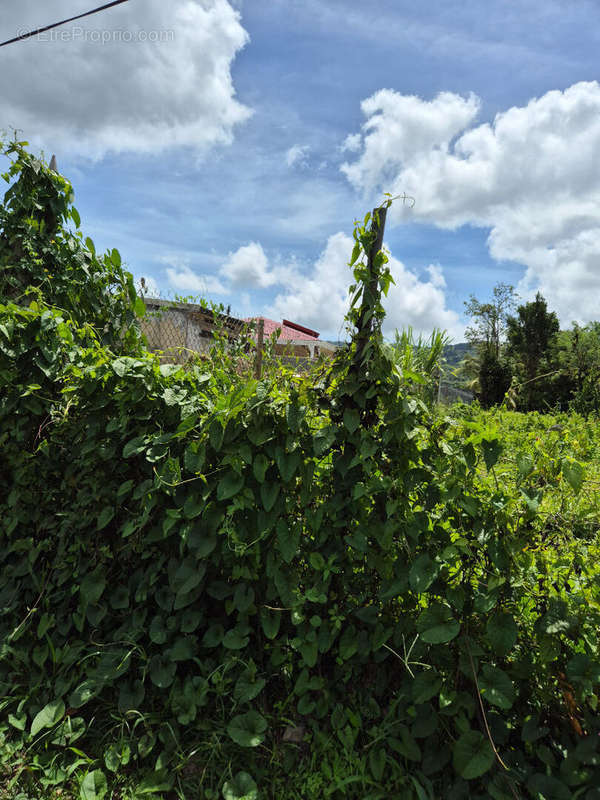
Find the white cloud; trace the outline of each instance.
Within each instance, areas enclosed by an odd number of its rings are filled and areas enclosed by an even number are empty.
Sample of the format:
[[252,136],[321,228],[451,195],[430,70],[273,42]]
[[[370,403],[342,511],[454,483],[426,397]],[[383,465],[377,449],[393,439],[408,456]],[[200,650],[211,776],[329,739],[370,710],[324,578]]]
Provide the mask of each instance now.
[[358,133],[356,134],[350,134],[346,137],[344,141],[340,147],[341,152],[357,152],[361,149],[362,145],[362,136]]
[[[201,153],[213,145],[231,143],[235,126],[247,119],[251,111],[236,100],[230,67],[238,51],[248,42],[248,35],[240,23],[240,16],[227,0],[147,0],[143,3],[132,2],[3,49],[0,89],[4,125],[21,129],[25,138],[54,152],[100,157],[110,152],[152,153],[173,146],[189,146]],[[17,20],[22,29],[32,29],[44,22],[39,12],[49,7],[34,0],[4,0],[2,29],[7,38],[17,32],[7,29],[5,19]],[[54,1],[50,21],[71,15],[74,4],[68,0]]]
[[[600,149],[600,85],[596,82],[581,82],[563,91],[551,91],[521,107],[515,107],[497,115],[491,124],[474,124],[479,105],[477,98],[444,93],[429,101],[384,89],[363,102],[362,107],[367,119],[362,132],[362,149],[358,159],[341,167],[352,184],[365,192],[386,191],[396,194],[406,192],[417,198],[410,217],[448,228],[471,224],[490,229],[488,244],[493,259],[518,261],[527,268],[519,289],[526,297],[539,289],[567,325],[572,319],[587,320],[599,317],[600,261],[600,170],[597,166]],[[399,221],[406,217],[406,209],[400,204],[394,205],[387,219]]]
[[[340,232],[329,237],[326,247],[307,274],[297,269],[288,269],[284,289],[276,297],[270,310],[271,316],[292,319],[336,338],[342,334],[344,317],[348,308],[348,287],[351,281],[351,271],[347,265],[354,243],[352,238]],[[446,307],[443,277],[439,265],[429,267],[430,281],[422,281],[398,260],[390,256],[389,265],[396,284],[392,286],[384,303],[387,313],[383,333],[391,334],[394,329],[410,325],[418,332],[428,333],[435,327],[446,329],[453,335],[460,336],[462,331],[457,314]]]
[[267,257],[261,245],[255,242],[250,242],[249,244],[242,246],[236,251],[230,254],[221,269],[222,276],[226,279],[236,288],[266,288],[274,284],[277,279],[274,273],[270,271]]
[[167,267],[166,272],[170,286],[175,289],[205,296],[212,294],[228,294],[229,290],[216,276],[212,275],[200,274],[191,269],[190,265],[182,264],[178,264],[180,265]]
[[310,145],[301,145],[295,144],[286,151],[285,159],[288,167],[296,166],[302,168],[306,168],[308,164],[308,154],[310,150]]

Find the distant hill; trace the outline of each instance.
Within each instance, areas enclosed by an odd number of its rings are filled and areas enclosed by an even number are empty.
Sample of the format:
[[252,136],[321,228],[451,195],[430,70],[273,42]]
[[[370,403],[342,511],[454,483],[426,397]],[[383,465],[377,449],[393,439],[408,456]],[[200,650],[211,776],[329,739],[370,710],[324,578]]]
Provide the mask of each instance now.
[[461,386],[465,378],[459,379],[454,374],[462,362],[471,351],[472,345],[466,342],[462,343],[446,345],[444,349],[444,374],[443,379],[444,383],[456,386]]
[[461,363],[471,350],[472,346],[470,343],[464,342],[462,343],[446,345],[444,349],[444,357],[447,368],[452,369],[456,368]]

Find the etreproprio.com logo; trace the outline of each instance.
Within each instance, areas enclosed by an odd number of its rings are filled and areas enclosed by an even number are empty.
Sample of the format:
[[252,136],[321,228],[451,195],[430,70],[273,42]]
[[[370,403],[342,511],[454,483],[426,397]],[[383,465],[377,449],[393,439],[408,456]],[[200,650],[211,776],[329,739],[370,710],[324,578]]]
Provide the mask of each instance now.
[[[41,42],[66,42],[79,41],[96,44],[125,43],[159,43],[172,42],[174,38],[174,30],[160,30],[96,29],[84,28],[80,26],[73,26],[35,33],[31,38]],[[17,33],[18,38],[25,35],[29,32],[20,29]]]

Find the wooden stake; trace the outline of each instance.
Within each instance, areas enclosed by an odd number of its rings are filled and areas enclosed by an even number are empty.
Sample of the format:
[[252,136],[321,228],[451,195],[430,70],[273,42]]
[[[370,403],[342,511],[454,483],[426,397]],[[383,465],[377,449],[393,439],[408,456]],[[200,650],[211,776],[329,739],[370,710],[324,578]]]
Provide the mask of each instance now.
[[255,378],[260,381],[262,374],[262,364],[264,341],[264,319],[260,318],[258,321],[257,336],[257,349],[255,363]]
[[372,215],[371,231],[376,234],[373,243],[367,256],[367,263],[370,276],[365,286],[358,325],[359,331],[354,362],[357,367],[361,364],[372,333],[373,325],[373,317],[365,323],[364,319],[369,307],[368,300],[377,294],[377,278],[374,267],[374,259],[382,248],[387,209],[386,205],[373,210]]

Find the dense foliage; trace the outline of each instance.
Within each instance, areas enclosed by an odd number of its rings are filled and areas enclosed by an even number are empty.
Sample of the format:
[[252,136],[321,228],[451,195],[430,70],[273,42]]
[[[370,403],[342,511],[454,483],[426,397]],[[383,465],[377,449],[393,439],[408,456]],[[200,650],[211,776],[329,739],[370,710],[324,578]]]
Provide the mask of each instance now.
[[[546,470],[575,498],[583,489],[587,458],[562,453],[550,468],[533,449],[504,449],[498,431],[476,419],[436,417],[419,398],[406,393],[402,376],[387,357],[381,341],[382,297],[391,280],[370,216],[356,226],[351,264],[355,280],[350,318],[356,337],[329,368],[307,380],[269,375],[259,383],[241,372],[225,348],[208,363],[166,366],[141,347],[134,320],[135,302],[117,253],[96,257],[91,243],[65,231],[70,188],[15,144],[13,182],[3,214],[0,265],[5,296],[0,309],[0,609],[0,752],[7,781],[22,782],[24,769],[42,788],[75,783],[83,800],[108,797],[305,798],[546,798],[600,798],[598,520],[573,531],[539,523]],[[63,221],[54,229],[38,222],[39,185]],[[504,451],[515,484],[497,481]],[[76,283],[84,264],[93,275],[89,282]],[[12,231],[18,228],[22,246],[15,251]],[[41,275],[45,269],[58,278],[56,286]]]
[[468,380],[466,386],[473,391],[485,409],[507,401],[511,407],[520,411],[546,411],[571,409],[581,414],[600,413],[600,323],[592,322],[584,327],[574,322],[571,329],[560,331],[556,313],[549,310],[543,296],[538,292],[534,300],[517,306],[514,316],[511,311],[517,302],[514,287],[501,283],[494,288],[492,301],[483,304],[472,295],[465,307],[473,322],[466,332],[470,347],[459,370]]

